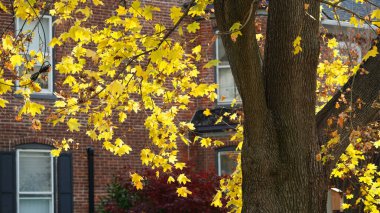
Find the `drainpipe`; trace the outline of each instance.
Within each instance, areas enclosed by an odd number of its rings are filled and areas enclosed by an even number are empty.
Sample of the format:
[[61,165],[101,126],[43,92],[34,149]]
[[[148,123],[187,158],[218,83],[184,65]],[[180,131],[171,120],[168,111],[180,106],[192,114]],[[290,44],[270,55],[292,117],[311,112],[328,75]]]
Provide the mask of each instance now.
[[87,148],[88,167],[88,190],[89,194],[88,195],[89,209],[89,213],[93,213],[95,212],[94,203],[94,150],[92,147],[88,147],[90,148]]

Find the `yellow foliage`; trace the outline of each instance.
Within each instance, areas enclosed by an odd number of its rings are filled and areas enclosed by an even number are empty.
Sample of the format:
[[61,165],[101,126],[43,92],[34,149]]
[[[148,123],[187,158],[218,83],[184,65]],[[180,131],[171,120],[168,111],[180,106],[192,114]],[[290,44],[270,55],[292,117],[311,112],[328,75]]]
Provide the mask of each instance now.
[[182,197],[186,197],[190,194],[191,196],[192,192],[187,189],[187,187],[181,187],[177,188],[177,193],[179,198],[180,196]]
[[178,183],[183,184],[185,185],[187,182],[191,182],[191,180],[187,178],[184,174],[180,174],[177,178]]
[[69,129],[72,133],[74,131],[79,131],[80,129],[78,128],[82,125],[78,122],[78,119],[74,118],[70,118],[67,122],[67,127],[68,125]]
[[294,55],[296,55],[300,53],[301,51],[302,53],[301,40],[302,40],[300,36],[297,36],[295,40],[294,39],[293,44],[294,49],[293,51]]
[[143,180],[143,177],[136,173],[134,173],[130,175],[132,180],[133,185],[135,186],[137,190],[139,190],[143,189],[143,185],[141,181]]

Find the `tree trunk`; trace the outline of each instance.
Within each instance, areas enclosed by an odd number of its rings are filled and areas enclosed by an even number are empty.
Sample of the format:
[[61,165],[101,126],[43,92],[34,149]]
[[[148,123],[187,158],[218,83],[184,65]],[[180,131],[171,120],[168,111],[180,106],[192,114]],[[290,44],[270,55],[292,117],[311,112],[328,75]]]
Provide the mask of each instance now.
[[[255,37],[254,19],[253,14],[242,30],[242,34],[235,43],[226,33],[235,22],[245,23],[249,16],[252,0],[216,0],[214,4],[217,22],[230,63],[233,75],[242,99],[244,108],[244,134],[245,138],[242,153],[243,189],[243,212],[326,212],[326,177],[321,164],[315,160],[315,155],[319,149],[315,129],[315,106],[316,70],[318,62],[319,48],[319,3],[314,0],[302,0],[270,1],[266,40],[266,48],[263,68],[261,66],[258,47]],[[299,55],[293,55],[293,42],[298,35],[302,38],[301,43],[303,50]],[[305,4],[310,6],[305,14]]]

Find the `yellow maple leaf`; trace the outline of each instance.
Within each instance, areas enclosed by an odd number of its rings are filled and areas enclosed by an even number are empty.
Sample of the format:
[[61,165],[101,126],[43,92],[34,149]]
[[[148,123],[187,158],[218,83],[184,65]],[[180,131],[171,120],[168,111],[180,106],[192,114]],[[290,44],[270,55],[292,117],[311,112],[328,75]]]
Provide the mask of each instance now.
[[13,39],[8,35],[6,36],[4,36],[6,37],[2,39],[3,49],[6,50],[12,50],[13,48]]
[[132,182],[136,188],[138,190],[143,189],[143,186],[141,181],[143,180],[143,177],[136,173],[134,173],[130,175],[132,180]]
[[42,105],[34,102],[28,101],[27,100],[23,107],[20,111],[20,114],[29,114],[33,117],[37,114],[41,114],[42,110],[43,110],[46,108]]
[[333,38],[328,40],[328,45],[327,46],[332,49],[337,47],[338,46],[338,42],[337,42],[336,38]]
[[49,46],[54,48],[55,45],[61,46],[63,44],[60,40],[60,39],[53,37],[55,38],[51,38],[53,39],[49,42]]
[[187,29],[189,33],[196,33],[196,31],[200,29],[200,25],[199,23],[195,21],[195,22],[192,23],[187,26]]
[[156,11],[160,11],[160,8],[151,6],[150,5],[146,5],[143,10],[142,14],[145,19],[148,20],[152,20],[153,18],[153,13],[151,12]]
[[376,147],[374,148],[379,148],[380,146],[380,140],[377,141],[373,143],[375,144],[372,144]]
[[24,60],[22,56],[18,54],[11,56],[10,60],[12,65],[14,66],[18,66],[22,65],[22,64]]
[[183,184],[185,185],[187,182],[191,182],[190,178],[189,180],[183,173],[181,174],[177,177],[177,179],[178,183]]
[[64,107],[66,106],[66,102],[62,101],[56,101],[54,107],[59,107],[57,108]]
[[264,36],[261,34],[256,34],[256,40],[259,41],[262,39],[263,39]]
[[182,170],[185,166],[186,168],[186,164],[184,163],[175,163],[175,168],[178,169]]
[[59,157],[60,154],[62,149],[60,147],[59,149],[55,149],[51,150],[51,155],[54,157]]
[[88,130],[87,132],[86,130],[86,134],[93,140],[97,140],[97,136],[96,132],[92,130]]
[[123,16],[127,14],[127,11],[125,7],[121,6],[119,6],[117,10],[116,8],[117,15],[119,16]]
[[64,81],[63,84],[67,84],[71,87],[77,83],[76,78],[72,77],[74,76],[68,75]]
[[0,3],[0,9],[4,11],[6,13],[10,14],[10,13],[5,5],[1,2]]
[[342,202],[341,208],[342,210],[347,209],[351,206],[351,204],[343,203]]
[[103,144],[103,148],[104,148],[109,151],[113,152],[115,148],[115,147],[112,143],[108,141],[104,141]]
[[211,205],[212,206],[218,207],[222,207],[223,206],[221,200],[222,196],[222,192],[219,190],[218,190],[214,197],[212,202]]
[[69,128],[69,129],[71,132],[76,131],[80,131],[79,127],[82,125],[79,123],[77,118],[70,118],[67,122],[67,124]]
[[243,142],[239,142],[238,146],[237,146],[236,150],[242,150],[242,148]]
[[369,50],[363,58],[363,61],[365,61],[370,57],[375,57],[378,53],[378,51],[377,46],[373,46],[373,47],[370,51]]
[[168,184],[175,182],[175,179],[171,176],[170,175],[167,181],[167,183],[170,183]]
[[132,149],[131,147],[125,144],[124,144],[119,147],[115,147],[114,154],[120,156],[122,156],[126,154],[129,154]]
[[295,40],[293,42],[293,48],[294,46],[293,54],[296,55],[300,53],[301,52],[302,52],[301,44],[301,40],[302,40],[300,36],[297,36]]
[[380,9],[375,9],[377,10],[373,10],[371,16],[372,19],[380,19]]
[[206,63],[203,67],[203,68],[207,68],[205,69],[210,68],[216,66],[220,63],[220,61],[215,59],[216,60],[211,60]]
[[170,16],[173,22],[173,24],[176,24],[183,15],[183,12],[180,10],[183,10],[179,7],[175,7],[177,6],[173,7],[170,10]]
[[235,41],[237,40],[238,36],[241,36],[242,34],[240,30],[242,28],[242,24],[239,22],[235,22],[231,27],[229,30],[231,33],[230,38],[231,36],[232,41],[236,42]]
[[349,21],[349,23],[355,26],[356,27],[358,27],[359,23],[359,22],[356,17],[352,16]]
[[192,192],[187,189],[187,187],[181,187],[176,189],[178,190],[176,191],[178,195],[178,197],[187,197],[189,193],[191,196]]
[[223,146],[224,144],[225,143],[219,140],[214,140],[214,142],[213,140],[214,146],[218,147],[219,146]]
[[127,114],[123,112],[120,112],[119,115],[119,122],[122,123],[124,122],[127,117]]
[[180,134],[180,139],[187,145],[188,145],[192,142],[188,141],[190,140],[188,139],[182,134]]
[[92,3],[93,1],[94,5],[98,6],[99,5],[104,5],[104,3],[100,0],[93,0]]
[[80,13],[79,12],[83,14],[85,16],[85,20],[87,20],[88,16],[89,18],[92,13],[92,10],[88,7],[87,6],[84,8],[78,9],[77,8],[76,13]]
[[206,109],[203,111],[203,115],[205,115],[207,117],[213,114],[211,113],[210,109],[206,108],[208,109]]
[[0,107],[4,108],[5,107],[7,103],[9,103],[7,100],[0,98]]
[[202,138],[200,142],[202,147],[206,147],[206,148],[212,145],[212,139],[208,138]]

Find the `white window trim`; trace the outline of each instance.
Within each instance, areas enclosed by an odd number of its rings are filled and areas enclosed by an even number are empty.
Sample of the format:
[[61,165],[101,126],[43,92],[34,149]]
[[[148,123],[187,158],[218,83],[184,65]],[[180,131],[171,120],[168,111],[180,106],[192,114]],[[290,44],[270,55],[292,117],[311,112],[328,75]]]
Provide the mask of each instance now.
[[[16,180],[17,208],[17,213],[20,213],[20,199],[28,200],[29,199],[51,199],[50,212],[53,213],[54,211],[54,203],[55,199],[54,192],[54,177],[55,179],[54,170],[54,163],[53,156],[49,153],[51,152],[50,150],[32,149],[18,149],[16,152]],[[24,192],[20,193],[19,188],[19,182],[20,184],[19,175],[19,167],[20,169],[19,158],[20,152],[39,152],[48,153],[50,154],[51,172],[51,191],[43,192]],[[20,194],[37,194],[35,195],[41,194],[45,195],[49,195],[52,197],[42,197],[22,198],[21,199]]]
[[[51,66],[51,70],[54,66],[53,61],[53,51],[52,47],[49,46],[49,43],[52,39],[52,34],[53,32],[52,27],[53,29],[52,22],[52,17],[48,15],[38,17],[41,19],[48,19],[49,25],[49,29],[44,29],[45,31],[48,30],[49,33],[46,39],[49,42],[46,42],[47,52],[42,52],[46,55]],[[53,71],[52,69],[48,74],[48,89],[46,89],[42,88],[40,92],[34,94],[52,94],[53,92]],[[16,17],[15,20],[15,32],[16,34],[22,29],[20,29],[23,24],[23,23],[21,19]],[[18,86],[19,85],[19,81],[16,81],[16,85]]]
[[232,151],[218,151],[218,154],[217,152],[218,160],[217,158],[218,162],[217,161],[218,165],[218,174],[219,176],[223,175],[221,173],[221,154],[228,153],[239,154],[239,153],[238,151],[234,151],[230,150]]
[[321,24],[325,26],[329,25],[332,26],[339,26],[348,28],[365,29],[375,29],[375,31],[378,27],[375,25],[370,25],[370,27],[367,23],[363,23],[363,25],[357,26],[357,27],[349,22],[350,21],[341,21],[325,19],[321,21]]
[[[229,64],[227,65],[219,65],[219,63],[216,67],[216,83],[218,84],[217,95],[217,103],[222,105],[229,104],[233,101],[228,100],[222,101],[221,101],[219,85],[219,70],[225,68],[231,68]],[[216,41],[215,42],[215,47],[216,45],[215,51],[215,55],[217,60],[219,60],[219,47],[220,37],[217,37]],[[237,91],[234,93],[238,92],[237,90],[236,83],[234,81],[235,90]],[[237,104],[238,103],[241,103],[241,100],[236,99]]]

